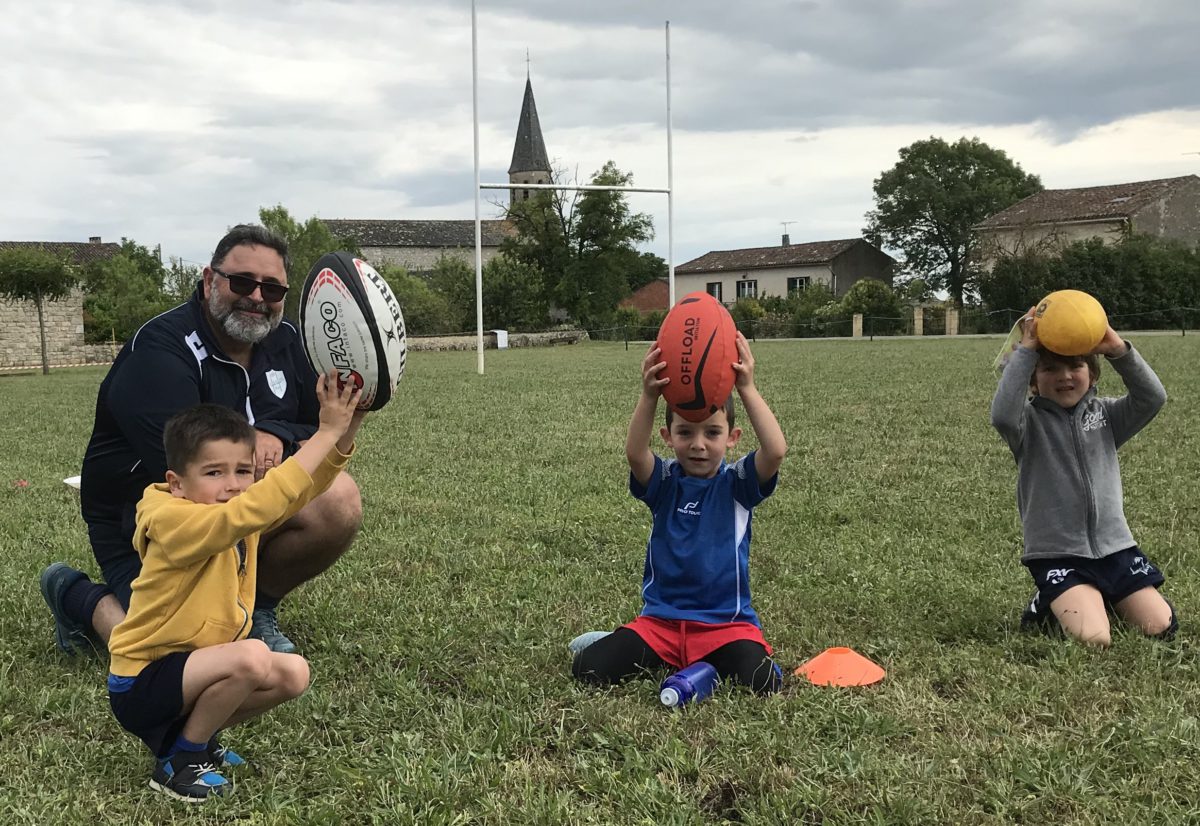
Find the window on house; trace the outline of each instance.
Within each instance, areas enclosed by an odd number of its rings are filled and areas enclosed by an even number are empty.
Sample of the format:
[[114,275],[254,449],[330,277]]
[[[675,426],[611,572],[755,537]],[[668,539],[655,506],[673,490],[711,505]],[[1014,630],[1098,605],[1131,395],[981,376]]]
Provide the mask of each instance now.
[[757,280],[747,280],[738,281],[736,285],[736,292],[737,298],[757,298]]
[[810,277],[804,276],[799,277],[789,277],[787,280],[787,291],[789,295],[801,291],[806,290],[810,282]]
[[718,281],[719,282],[710,282],[706,284],[706,292],[717,300],[722,302],[722,282]]

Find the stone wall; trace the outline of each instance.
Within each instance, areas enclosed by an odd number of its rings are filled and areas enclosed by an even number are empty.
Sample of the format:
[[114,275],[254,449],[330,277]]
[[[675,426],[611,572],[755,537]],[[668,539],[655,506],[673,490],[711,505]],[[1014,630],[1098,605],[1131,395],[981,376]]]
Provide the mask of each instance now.
[[[51,366],[88,363],[110,362],[114,355],[111,345],[89,345],[84,343],[82,307],[83,295],[77,290],[65,299],[47,303],[43,306],[48,359]],[[0,369],[8,368],[41,367],[41,353],[37,308],[32,302],[17,302],[0,300]]]
[[[457,258],[474,269],[474,247],[467,248],[451,247],[377,247],[363,246],[361,250],[364,258],[378,268],[387,265],[399,265],[413,273],[432,271],[442,257]],[[492,258],[499,254],[499,247],[484,246],[481,251],[482,264],[486,265]]]
[[[510,333],[508,337],[508,348],[513,348],[572,344],[590,339],[587,332],[582,330],[567,330],[541,333]],[[436,336],[408,337],[407,342],[407,349],[417,351],[462,350],[468,351],[477,349],[477,335],[468,336]],[[493,332],[484,331],[484,349],[496,349],[496,337]]]

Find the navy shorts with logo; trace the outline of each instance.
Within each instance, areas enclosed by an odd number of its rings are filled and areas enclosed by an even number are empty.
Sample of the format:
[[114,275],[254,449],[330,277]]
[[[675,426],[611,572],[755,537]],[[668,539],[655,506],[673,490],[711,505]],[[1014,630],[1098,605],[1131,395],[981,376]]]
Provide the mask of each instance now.
[[156,756],[162,756],[177,738],[187,719],[187,715],[183,713],[183,699],[182,684],[184,667],[191,651],[172,653],[147,665],[137,676],[134,683],[128,691],[109,694],[110,705],[121,726],[144,742]]
[[1089,585],[1099,590],[1108,605],[1114,605],[1137,591],[1147,587],[1159,588],[1166,581],[1160,570],[1135,545],[1099,559],[1076,557],[1062,557],[1030,560],[1024,563],[1034,579],[1038,592],[1037,602],[1048,610],[1050,603],[1067,590],[1078,585]]

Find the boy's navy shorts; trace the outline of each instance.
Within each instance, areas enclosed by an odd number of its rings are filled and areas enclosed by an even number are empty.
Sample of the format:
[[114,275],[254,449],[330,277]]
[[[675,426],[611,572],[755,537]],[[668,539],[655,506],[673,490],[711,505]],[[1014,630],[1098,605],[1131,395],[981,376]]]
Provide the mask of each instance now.
[[1114,605],[1137,591],[1147,587],[1159,588],[1165,581],[1163,574],[1136,545],[1101,558],[1063,557],[1031,560],[1024,563],[1033,577],[1038,591],[1037,602],[1047,610],[1051,602],[1067,590],[1078,585],[1089,585],[1099,590],[1108,606]]
[[149,664],[137,676],[129,691],[109,694],[110,705],[121,726],[144,742],[156,756],[162,756],[174,743],[187,719],[187,715],[183,714],[183,699],[182,684],[184,667],[191,651],[172,653]]

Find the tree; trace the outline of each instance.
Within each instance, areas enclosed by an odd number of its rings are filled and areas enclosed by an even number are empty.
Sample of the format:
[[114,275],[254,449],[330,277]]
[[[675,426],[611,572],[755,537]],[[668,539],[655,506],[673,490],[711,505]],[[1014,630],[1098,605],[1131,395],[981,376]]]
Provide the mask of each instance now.
[[164,274],[164,292],[174,304],[182,303],[188,300],[202,276],[202,268],[196,265],[185,263],[181,258],[171,257]]
[[45,329],[44,302],[62,299],[68,295],[77,281],[75,274],[64,260],[41,248],[20,247],[0,250],[0,296],[15,301],[29,301],[35,304],[38,316],[42,369],[43,374],[49,374],[49,364]]
[[897,294],[885,283],[876,279],[865,278],[854,283],[845,294],[841,301],[841,309],[846,315],[862,314],[871,332],[891,333],[904,326],[904,316]]
[[83,273],[87,335],[89,340],[108,340],[111,336],[122,342],[131,337],[144,322],[176,303],[164,290],[166,272],[155,252],[129,239],[122,238],[120,252],[106,260],[93,262],[85,267]]
[[[501,252],[512,260],[521,263],[542,275],[540,300],[547,305],[557,305],[585,325],[611,317],[619,300],[629,294],[633,283],[643,284],[665,272],[665,265],[657,265],[636,250],[636,244],[653,239],[653,226],[648,214],[631,212],[624,192],[589,191],[577,196],[559,191],[547,191],[513,204],[506,213],[517,229],[516,235],[502,242]],[[632,175],[621,171],[610,161],[590,179],[593,185],[626,186],[632,183]],[[563,179],[560,170],[553,175],[556,181]]]
[[381,274],[390,286],[402,309],[408,335],[428,335],[451,332],[449,303],[441,293],[433,289],[425,278],[410,273],[403,267],[392,265],[379,269]]
[[1113,245],[1096,238],[1073,242],[1057,253],[1029,250],[998,258],[992,270],[979,278],[979,293],[990,311],[1013,310],[1006,320],[1011,325],[1013,313],[1022,312],[1052,291],[1059,289],[1079,289],[1094,295],[1105,308],[1115,327],[1151,327],[1173,325],[1179,321],[1180,308],[1195,306],[1200,294],[1200,253],[1177,241],[1136,233]]
[[291,318],[296,318],[301,286],[311,268],[321,256],[329,252],[346,251],[357,256],[361,255],[354,240],[335,236],[320,219],[314,216],[302,223],[295,220],[281,203],[272,208],[260,207],[259,216],[261,224],[285,239],[288,245],[291,264],[288,270],[288,283],[292,286],[287,295],[284,314]]
[[901,149],[899,162],[874,181],[875,208],[867,213],[866,238],[877,245],[900,251],[908,274],[923,277],[931,287],[947,290],[954,303],[960,307],[972,273],[973,227],[989,216],[1042,189],[1039,177],[1026,173],[1001,150],[995,149],[976,138],[961,138],[952,145],[933,137]]
[[448,332],[457,333],[476,330],[476,304],[475,275],[473,265],[458,257],[442,255],[429,273],[429,284],[445,301],[448,307]]
[[545,329],[549,308],[541,288],[543,281],[541,272],[528,264],[498,254],[484,265],[482,274],[484,319],[485,327],[492,329],[509,329],[532,330]]

